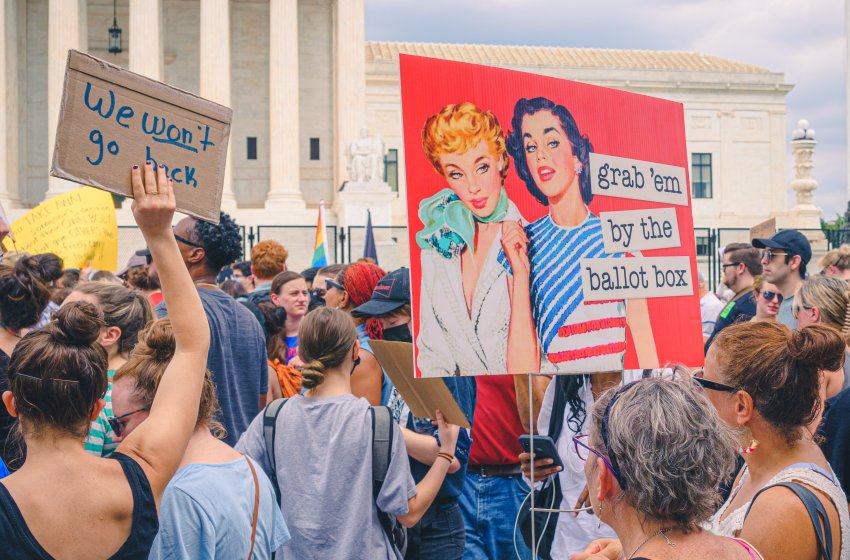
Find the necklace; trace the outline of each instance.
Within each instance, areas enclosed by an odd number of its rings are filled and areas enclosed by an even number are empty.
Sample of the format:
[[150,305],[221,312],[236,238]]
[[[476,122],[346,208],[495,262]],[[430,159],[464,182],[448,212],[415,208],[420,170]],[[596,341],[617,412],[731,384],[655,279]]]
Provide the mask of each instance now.
[[624,553],[623,558],[625,560],[631,560],[638,551],[651,540],[659,535],[663,537],[669,546],[675,546],[675,544],[670,541],[666,534],[673,529],[669,527],[667,528],[663,528],[654,533],[650,535],[635,548],[627,557]]
[[9,334],[19,339],[22,338],[22,335],[14,331],[13,330],[2,323],[0,323],[0,327],[4,330]]

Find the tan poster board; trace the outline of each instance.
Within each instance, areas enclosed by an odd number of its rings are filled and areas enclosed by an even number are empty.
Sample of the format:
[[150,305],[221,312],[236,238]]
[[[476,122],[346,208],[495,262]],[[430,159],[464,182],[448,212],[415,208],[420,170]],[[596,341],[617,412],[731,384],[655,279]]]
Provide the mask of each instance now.
[[232,109],[153,80],[78,51],[71,50],[68,55],[63,94],[50,175],[131,197],[130,170],[133,164],[142,164],[147,160],[166,167],[167,176],[173,179],[178,211],[209,221],[218,223],[232,115]]
[[750,241],[757,238],[768,238],[777,232],[776,223],[776,218],[773,217],[752,227],[750,230]]
[[390,341],[370,340],[370,345],[383,369],[390,378],[412,412],[418,418],[436,418],[435,410],[441,410],[447,422],[465,428],[470,428],[469,422],[443,380],[439,378],[414,378],[413,359],[413,348],[411,343]]

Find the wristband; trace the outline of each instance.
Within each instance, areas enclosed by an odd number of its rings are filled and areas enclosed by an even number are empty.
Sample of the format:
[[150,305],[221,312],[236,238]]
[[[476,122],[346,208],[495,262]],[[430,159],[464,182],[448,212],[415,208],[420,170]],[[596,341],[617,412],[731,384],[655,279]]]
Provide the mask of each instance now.
[[454,463],[454,458],[452,455],[445,453],[438,453],[438,457],[445,459],[450,463]]

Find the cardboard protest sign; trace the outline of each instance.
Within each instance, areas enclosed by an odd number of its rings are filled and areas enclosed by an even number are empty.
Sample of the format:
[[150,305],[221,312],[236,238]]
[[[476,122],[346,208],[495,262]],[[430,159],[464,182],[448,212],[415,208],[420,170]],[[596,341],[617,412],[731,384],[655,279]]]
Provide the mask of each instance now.
[[749,235],[750,241],[757,238],[768,238],[777,232],[776,223],[776,218],[774,217],[753,226],[750,230]]
[[415,417],[420,418],[436,418],[436,410],[440,410],[447,422],[466,428],[471,428],[468,420],[442,379],[415,379],[413,373],[413,350],[411,344],[403,342],[372,340],[370,344],[380,365],[388,375]]
[[683,110],[680,103],[560,79],[488,67],[402,55],[400,65],[411,257],[412,307],[417,377],[541,372],[571,374],[652,368],[671,362],[694,366],[702,364],[703,355]]
[[167,174],[173,181],[178,210],[218,224],[232,113],[231,109],[129,71],[83,53],[71,50],[68,57],[61,108],[50,175],[131,197],[130,168],[148,160],[166,166]]
[[[28,212],[11,224],[11,228],[15,235],[15,249],[33,254],[50,252],[57,254],[68,268],[84,268],[91,262],[94,269],[117,271],[118,237],[116,217],[113,199],[109,193],[89,187],[82,187],[48,200]],[[7,250],[12,249],[12,242],[7,238],[3,243]]]

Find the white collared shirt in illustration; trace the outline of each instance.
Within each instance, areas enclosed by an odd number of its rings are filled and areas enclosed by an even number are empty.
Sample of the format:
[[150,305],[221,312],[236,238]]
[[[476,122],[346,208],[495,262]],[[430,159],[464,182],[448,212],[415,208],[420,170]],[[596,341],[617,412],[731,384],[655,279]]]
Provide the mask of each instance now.
[[[497,260],[501,251],[501,231],[493,241],[475,288],[471,312],[468,312],[463,288],[460,256],[448,258],[431,249],[421,250],[421,288],[419,318],[414,317],[418,324],[416,339],[418,351],[417,364],[424,377],[459,375],[497,374],[506,372],[507,333],[510,316],[510,300],[506,270]],[[505,221],[523,220],[515,205],[510,200]]]

